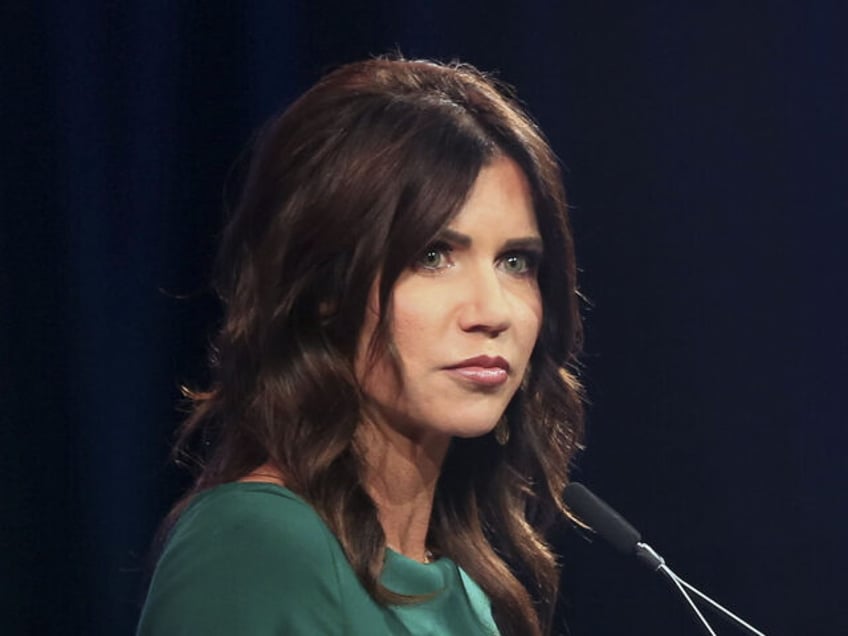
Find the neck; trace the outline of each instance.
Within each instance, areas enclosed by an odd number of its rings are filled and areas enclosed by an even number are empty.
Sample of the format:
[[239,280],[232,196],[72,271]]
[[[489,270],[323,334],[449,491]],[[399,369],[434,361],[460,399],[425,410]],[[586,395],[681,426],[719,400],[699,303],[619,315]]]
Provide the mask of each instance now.
[[445,436],[413,439],[389,427],[366,422],[361,425],[358,435],[366,463],[365,487],[377,506],[379,519],[384,531],[388,547],[413,559],[424,562],[428,561],[427,538],[435,491],[442,464],[451,439]]

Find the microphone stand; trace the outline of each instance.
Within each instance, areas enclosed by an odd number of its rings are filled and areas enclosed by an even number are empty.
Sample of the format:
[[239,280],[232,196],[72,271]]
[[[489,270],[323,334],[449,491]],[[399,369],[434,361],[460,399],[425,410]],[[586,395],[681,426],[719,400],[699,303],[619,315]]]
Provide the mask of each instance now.
[[664,559],[649,545],[641,541],[641,537],[637,530],[607,504],[581,484],[572,481],[563,492],[566,505],[585,521],[587,525],[612,544],[616,549],[625,554],[635,556],[652,570],[661,573],[670,580],[687,602],[709,636],[717,635],[691,597],[689,591],[718,611],[755,636],[766,636],[764,634],[676,575],[666,564]]
[[670,580],[685,599],[702,625],[710,636],[717,636],[715,632],[694,602],[687,590],[692,592],[699,598],[707,603],[715,610],[720,612],[751,633],[757,636],[766,636],[763,632],[758,630],[738,616],[675,574],[666,564],[664,559],[648,544],[641,542],[636,544],[635,552],[636,556],[653,570],[661,573]]

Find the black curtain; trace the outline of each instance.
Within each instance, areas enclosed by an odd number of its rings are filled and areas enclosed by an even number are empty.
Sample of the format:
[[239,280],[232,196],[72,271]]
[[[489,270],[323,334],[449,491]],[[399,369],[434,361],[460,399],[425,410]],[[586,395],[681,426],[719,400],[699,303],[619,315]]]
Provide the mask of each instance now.
[[[489,2],[128,2],[7,2],[2,7],[0,202],[0,406],[3,477],[2,555],[4,634],[131,634],[143,596],[145,559],[156,525],[187,481],[166,459],[178,413],[178,385],[203,383],[205,348],[220,314],[206,284],[233,165],[257,127],[334,65],[398,49],[408,56],[466,60],[514,84],[563,161],[575,226],[587,325],[585,378],[590,390],[588,447],[575,474],[621,510],[688,580],[737,610],[768,634],[844,633],[848,625],[839,576],[847,567],[844,451],[848,442],[841,406],[848,366],[846,220],[848,78],[842,2],[683,3]],[[696,634],[699,629],[667,585],[604,547],[562,527],[554,537],[564,564],[559,630],[572,634]]]

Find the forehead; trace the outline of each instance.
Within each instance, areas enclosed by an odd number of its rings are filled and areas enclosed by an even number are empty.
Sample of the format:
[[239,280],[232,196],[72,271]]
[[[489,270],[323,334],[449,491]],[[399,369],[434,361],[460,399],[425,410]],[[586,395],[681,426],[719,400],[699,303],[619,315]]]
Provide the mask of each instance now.
[[482,168],[464,204],[448,225],[449,229],[472,235],[482,230],[498,230],[507,234],[514,234],[524,236],[540,236],[529,183],[524,173],[515,161],[507,157],[500,157]]

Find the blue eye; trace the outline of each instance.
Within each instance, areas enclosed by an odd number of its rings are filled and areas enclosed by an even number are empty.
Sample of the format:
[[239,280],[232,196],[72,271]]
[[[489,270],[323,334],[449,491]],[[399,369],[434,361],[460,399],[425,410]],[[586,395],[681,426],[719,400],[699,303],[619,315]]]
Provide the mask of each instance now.
[[415,267],[427,270],[437,270],[442,269],[451,265],[449,254],[452,250],[448,245],[442,244],[434,244],[426,248],[415,262]]
[[514,252],[506,254],[502,257],[500,262],[502,267],[507,273],[518,276],[523,276],[535,273],[538,267],[539,259],[539,255],[527,252]]

